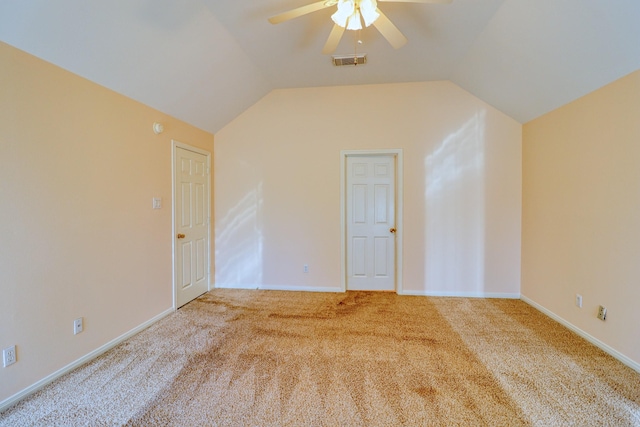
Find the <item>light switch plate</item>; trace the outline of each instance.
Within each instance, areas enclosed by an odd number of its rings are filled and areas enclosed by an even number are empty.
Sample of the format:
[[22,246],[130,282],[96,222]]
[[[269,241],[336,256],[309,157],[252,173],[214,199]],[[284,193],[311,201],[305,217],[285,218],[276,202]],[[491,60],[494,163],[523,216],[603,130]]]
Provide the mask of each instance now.
[[162,198],[158,197],[154,197],[153,200],[153,209],[161,209],[162,207]]

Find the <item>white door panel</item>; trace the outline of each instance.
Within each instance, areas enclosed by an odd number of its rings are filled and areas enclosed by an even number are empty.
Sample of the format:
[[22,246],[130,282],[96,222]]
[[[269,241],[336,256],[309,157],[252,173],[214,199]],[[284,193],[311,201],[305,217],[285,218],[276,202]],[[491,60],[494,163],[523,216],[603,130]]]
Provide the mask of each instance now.
[[176,239],[175,274],[176,282],[176,306],[180,307],[208,290],[209,286],[209,257],[208,253],[209,243],[209,175],[208,156],[180,147],[175,147],[175,185],[176,193],[175,197]]
[[395,233],[390,230],[395,229],[395,159],[393,155],[380,155],[348,156],[346,170],[346,213],[347,239],[347,290],[395,290]]

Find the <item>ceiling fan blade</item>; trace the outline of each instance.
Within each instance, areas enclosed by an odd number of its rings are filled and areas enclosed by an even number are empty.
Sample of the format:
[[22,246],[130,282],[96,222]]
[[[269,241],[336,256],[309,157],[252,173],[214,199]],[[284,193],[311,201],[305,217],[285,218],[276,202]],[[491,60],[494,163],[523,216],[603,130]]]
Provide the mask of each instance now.
[[400,3],[398,2],[409,3],[413,3],[434,4],[448,4],[453,2],[453,0],[378,0],[376,1],[385,2],[393,2]]
[[322,51],[323,54],[328,54],[333,53],[336,49],[338,45],[345,30],[346,29],[336,24],[335,23],[333,27]]
[[402,34],[394,24],[377,8],[377,12],[381,15],[379,17],[373,24],[388,42],[396,49],[402,47],[407,41],[406,37]]
[[323,0],[313,3],[297,8],[288,11],[278,15],[272,17],[267,20],[273,24],[277,24],[283,22],[308,14],[334,5],[336,4],[329,1]]

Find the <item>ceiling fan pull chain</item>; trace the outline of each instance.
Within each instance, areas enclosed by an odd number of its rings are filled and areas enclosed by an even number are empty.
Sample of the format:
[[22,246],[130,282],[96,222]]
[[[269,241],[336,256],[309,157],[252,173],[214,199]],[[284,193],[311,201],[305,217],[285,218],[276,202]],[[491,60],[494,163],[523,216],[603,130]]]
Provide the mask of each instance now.
[[354,34],[354,66],[358,66],[358,61],[357,50],[358,44],[361,44],[360,36],[361,30],[357,30]]

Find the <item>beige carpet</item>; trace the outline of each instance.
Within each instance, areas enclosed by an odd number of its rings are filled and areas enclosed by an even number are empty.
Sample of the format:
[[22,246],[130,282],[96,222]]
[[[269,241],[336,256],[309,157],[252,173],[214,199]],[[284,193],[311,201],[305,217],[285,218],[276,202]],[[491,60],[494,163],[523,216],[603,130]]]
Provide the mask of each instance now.
[[397,296],[391,293],[350,292],[346,294],[303,293],[267,291],[214,290],[87,365],[66,376],[0,415],[0,426],[217,426],[446,426],[516,426],[521,425],[640,426],[640,375],[617,361],[521,301]]

